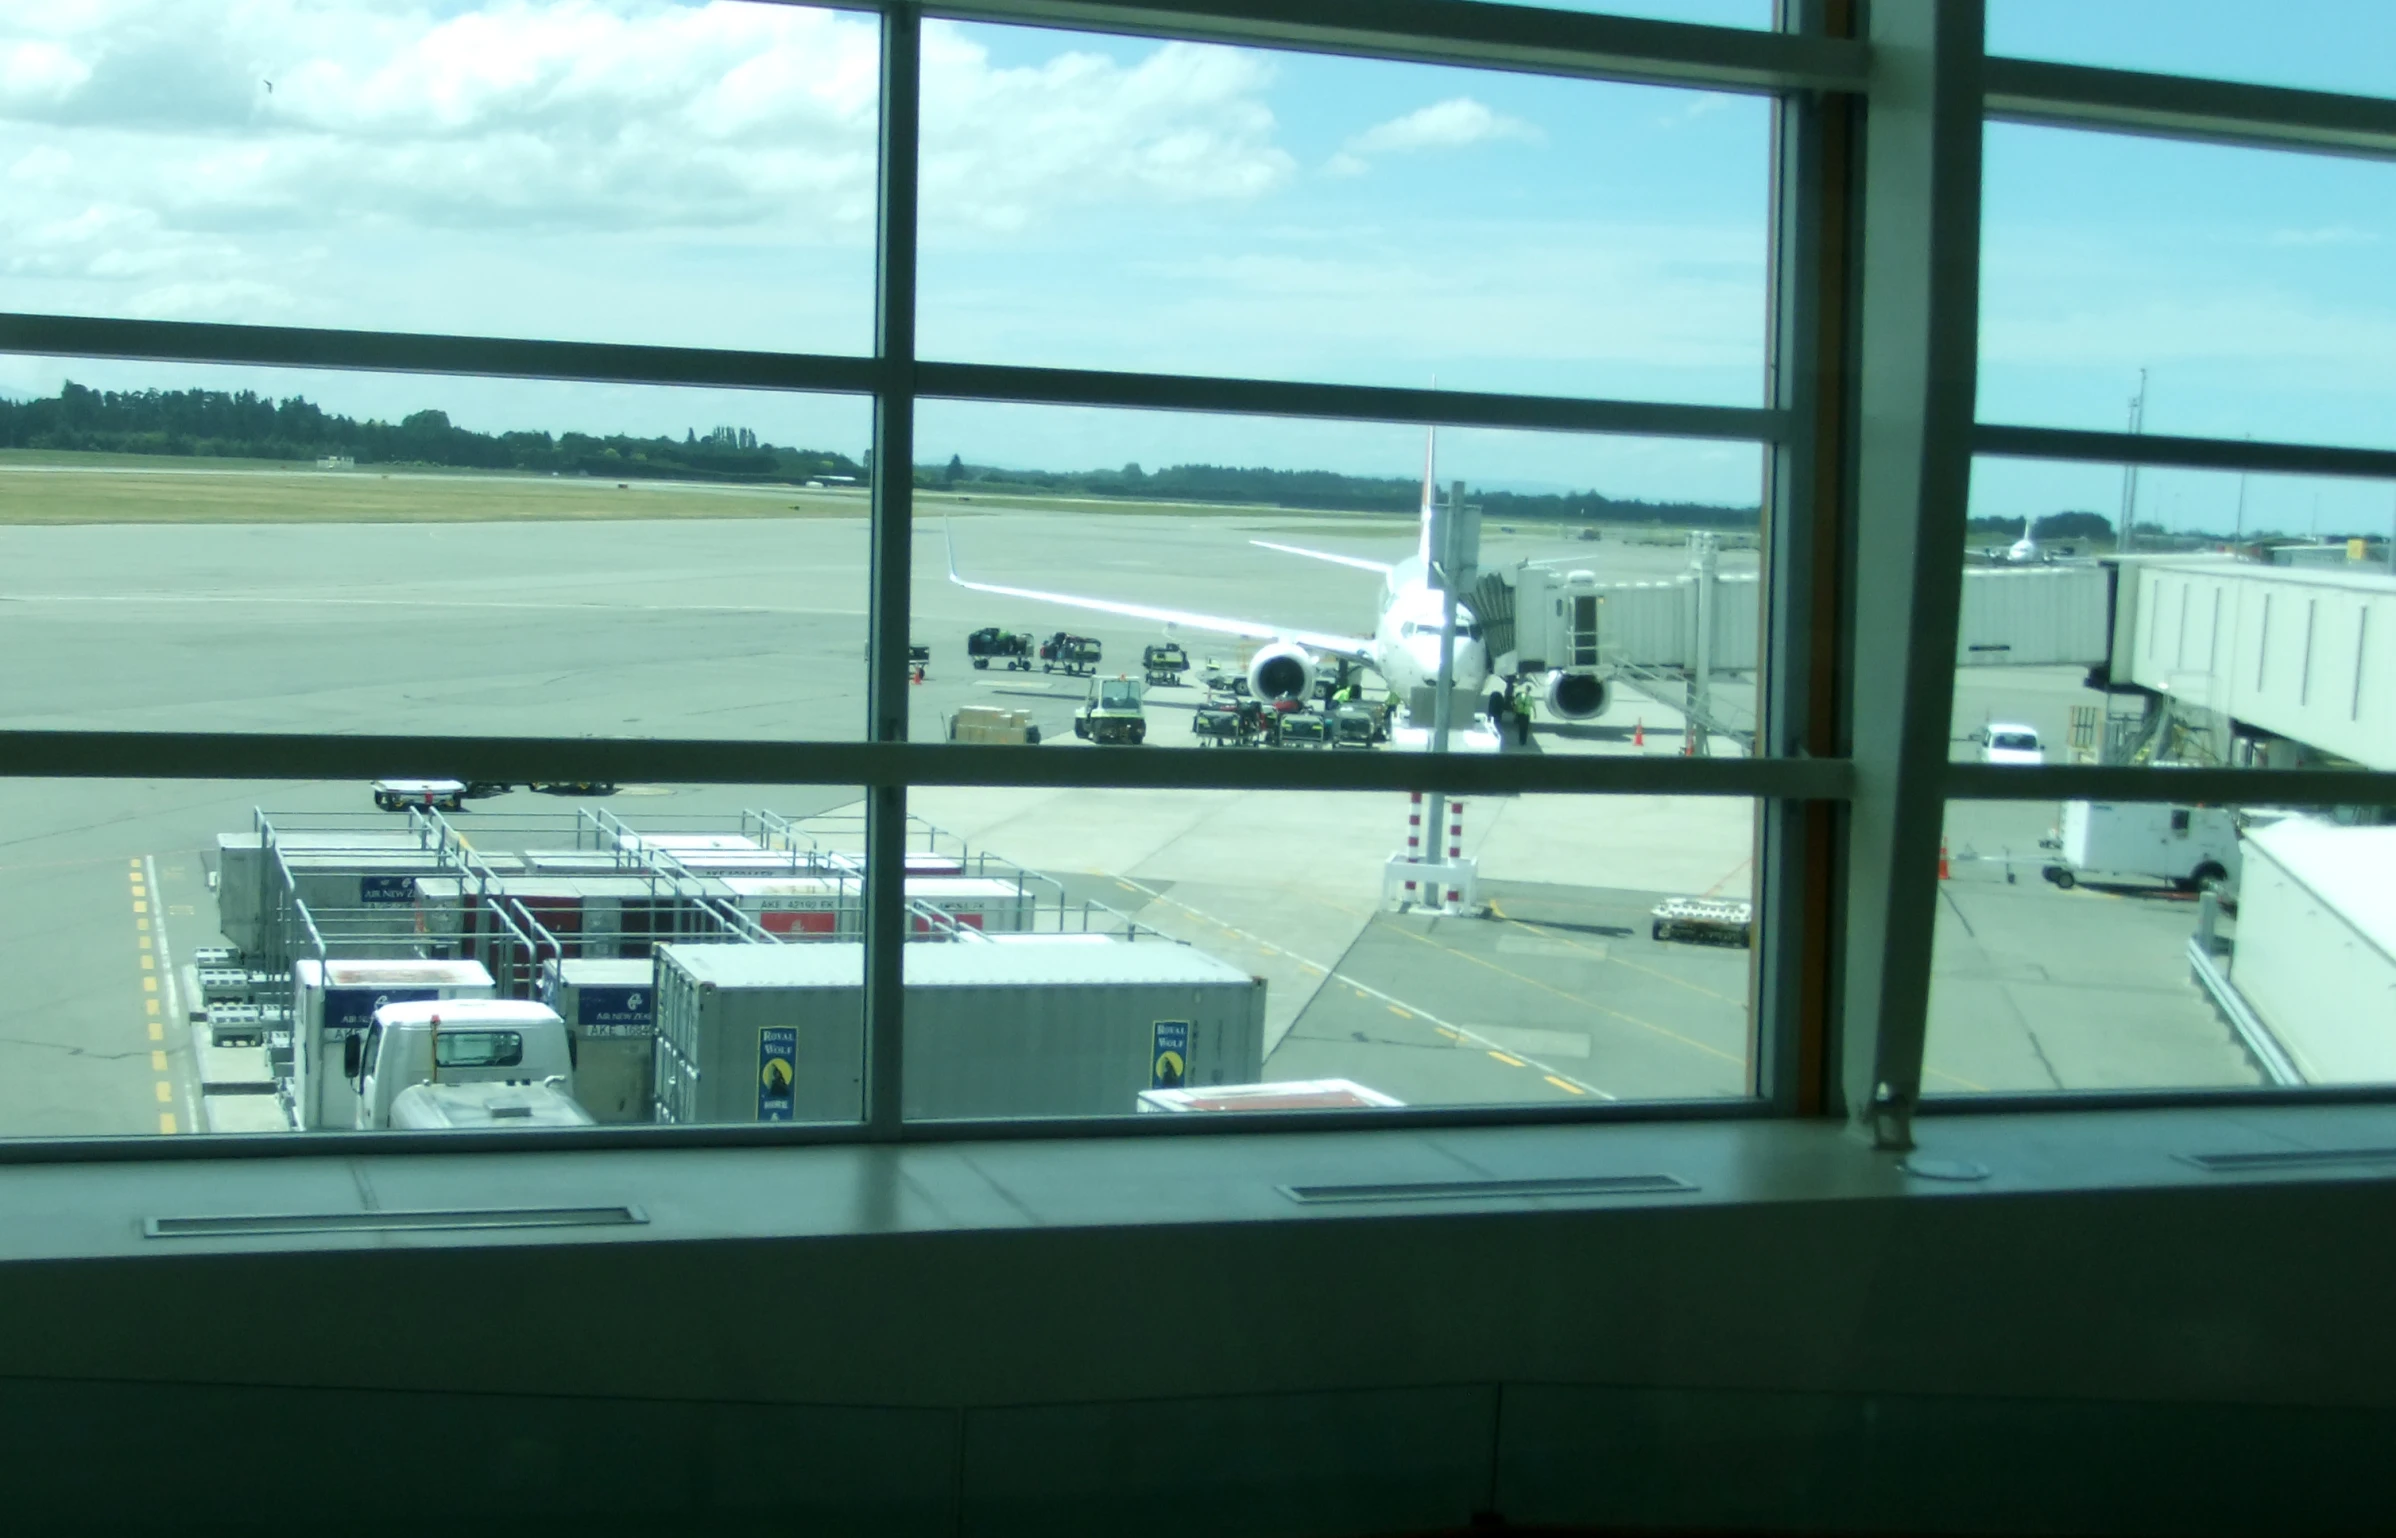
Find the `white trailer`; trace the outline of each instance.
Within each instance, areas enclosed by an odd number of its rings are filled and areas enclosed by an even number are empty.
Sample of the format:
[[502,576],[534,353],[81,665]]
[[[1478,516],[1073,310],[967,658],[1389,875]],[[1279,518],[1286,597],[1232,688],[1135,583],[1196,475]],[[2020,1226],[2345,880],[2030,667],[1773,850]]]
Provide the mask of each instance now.
[[303,959],[294,963],[294,1100],[297,1125],[304,1130],[344,1130],[356,1125],[356,1088],[342,1070],[347,1042],[366,1033],[378,1008],[405,1002],[490,999],[496,990],[492,977],[475,961],[396,959]]
[[2348,827],[2302,816],[2250,829],[2230,976],[2233,984],[2307,1083],[2385,1083],[2396,1081],[2396,881],[2396,826]]
[[[1121,942],[1100,946],[917,944],[905,946],[905,1116],[918,1119],[1133,1114],[1145,1089],[1254,1083],[1261,1073],[1265,983],[1191,947],[1171,943]],[[854,1121],[862,1116],[862,945],[834,940],[816,945],[665,945],[658,951],[657,1118],[665,1122]]]
[[546,1005],[523,1000],[473,999],[385,1004],[375,1010],[368,1032],[345,1043],[342,1072],[357,1089],[356,1127],[373,1131],[393,1126],[395,1104],[404,1091],[419,1085],[558,1085],[571,1097],[574,1083],[573,1048],[561,1017]]
[[2062,820],[2056,839],[2060,860],[2043,868],[2042,875],[2059,887],[2072,888],[2083,875],[2138,876],[2167,881],[2187,891],[2207,884],[2235,886],[2241,869],[2240,819],[2233,809],[2219,806],[2073,801],[2064,803]]

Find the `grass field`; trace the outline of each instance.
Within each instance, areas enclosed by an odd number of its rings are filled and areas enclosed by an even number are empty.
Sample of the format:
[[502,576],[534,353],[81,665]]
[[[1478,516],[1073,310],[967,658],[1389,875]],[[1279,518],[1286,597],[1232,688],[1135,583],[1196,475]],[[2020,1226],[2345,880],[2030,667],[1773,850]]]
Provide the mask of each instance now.
[[[359,469],[332,472],[286,462],[0,451],[0,524],[339,523],[863,517],[868,497],[861,488],[807,490],[795,487],[603,480],[501,473]],[[915,494],[920,517],[1092,512],[1177,517],[1284,515],[1351,520],[1368,529],[1412,523],[1408,518],[1377,514],[1320,513],[1271,507],[1033,495],[925,492]]]

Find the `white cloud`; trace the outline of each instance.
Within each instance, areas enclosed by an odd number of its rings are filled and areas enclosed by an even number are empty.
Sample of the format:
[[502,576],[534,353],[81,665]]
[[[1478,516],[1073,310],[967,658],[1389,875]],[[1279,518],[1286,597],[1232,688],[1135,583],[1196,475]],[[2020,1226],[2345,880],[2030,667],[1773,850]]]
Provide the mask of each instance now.
[[[737,0],[496,0],[469,12],[368,0],[247,0],[227,7],[176,0],[61,0],[0,9],[0,131],[15,149],[0,210],[0,277],[93,281],[117,295],[76,299],[125,312],[247,302],[264,286],[293,282],[317,238],[584,236],[861,249],[873,236],[878,70],[876,25],[851,14]],[[1128,64],[1071,51],[1032,67],[1000,68],[959,28],[926,28],[925,221],[928,239],[950,230],[1021,230],[1073,206],[1253,199],[1294,173],[1262,95],[1272,72],[1257,54],[1169,43]],[[172,283],[146,299],[121,287]]]
[[1529,121],[1497,112],[1474,98],[1459,95],[1375,125],[1350,138],[1324,169],[1335,175],[1356,175],[1368,168],[1371,158],[1434,149],[1451,149],[1504,140],[1534,143],[1544,142],[1544,133]]
[[2287,228],[2274,230],[2265,241],[2270,246],[2288,248],[2359,245],[2374,244],[2381,238],[2375,233],[2343,224],[2303,229]]

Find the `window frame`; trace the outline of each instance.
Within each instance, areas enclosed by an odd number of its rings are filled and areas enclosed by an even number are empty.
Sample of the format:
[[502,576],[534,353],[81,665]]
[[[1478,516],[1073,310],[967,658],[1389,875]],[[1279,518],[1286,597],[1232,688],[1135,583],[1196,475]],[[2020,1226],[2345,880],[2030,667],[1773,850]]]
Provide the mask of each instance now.
[[[910,785],[1731,795],[1756,802],[1760,934],[1751,1004],[1751,1098],[1722,1102],[1403,1108],[1360,1121],[1336,1112],[924,1124],[900,1117],[902,882],[869,878],[866,907],[867,1113],[861,1125],[601,1129],[536,1135],[372,1134],[352,1146],[446,1150],[1069,1137],[1767,1116],[1853,1120],[1882,1149],[1911,1147],[1926,1023],[1938,822],[1948,800],[2205,799],[2396,805],[2396,773],[2301,770],[2143,770],[1947,762],[1964,484],[1974,455],[2396,478],[2396,451],[2046,429],[1978,421],[1976,411],[1980,134],[1989,119],[2396,159],[2396,100],[1983,56],[1982,0],[1877,5],[1866,23],[1859,0],[1783,0],[1777,30],[1748,30],[1456,0],[974,0],[970,3],[835,0],[834,8],[876,14],[882,30],[874,353],[854,356],[0,313],[0,352],[866,395],[873,405],[866,741],[842,743],[0,731],[0,776],[297,779],[448,773],[465,763],[491,778],[863,785],[869,874],[900,871]],[[1152,748],[1132,757],[905,741],[913,478],[914,406],[928,399],[1627,434],[1760,444],[1764,451],[1765,659],[1757,757],[1737,761],[1230,754]],[[923,20],[996,22],[1764,95],[1775,99],[1765,405],[1747,407],[960,363],[919,357],[914,328]],[[0,1160],[321,1153],[309,1138],[209,1136],[0,1144]],[[2396,1100],[2396,1085],[2367,1091],[2140,1091],[2133,1104]],[[1934,1102],[1937,1110],[2083,1108],[2124,1098],[2070,1093]],[[1907,646],[1856,648],[1857,634],[1909,636]]]

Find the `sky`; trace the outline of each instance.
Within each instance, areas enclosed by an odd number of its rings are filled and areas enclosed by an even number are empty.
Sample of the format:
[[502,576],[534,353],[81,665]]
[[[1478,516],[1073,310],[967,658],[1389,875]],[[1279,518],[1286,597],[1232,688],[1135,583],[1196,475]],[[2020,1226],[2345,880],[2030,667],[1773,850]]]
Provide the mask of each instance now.
[[[870,17],[735,0],[60,0],[0,11],[0,309],[853,353],[869,346],[877,46]],[[1760,98],[1022,29],[927,24],[919,341],[926,357],[1750,405],[1762,401],[1770,118]],[[2396,165],[1994,125],[1986,138],[1981,413],[1986,420],[2119,428],[2145,368],[2149,429],[2396,447]],[[669,432],[735,422],[774,440],[860,452],[868,418],[855,400],[0,357],[0,391],[49,393],[60,381],[257,388],[382,417],[437,404],[466,426]],[[2260,29],[2241,0],[1989,0],[1996,51],[2349,90],[2396,91],[2396,8],[2376,0],[2287,0]],[[920,458],[1065,468],[1201,460],[1412,475],[1421,435],[1392,427],[929,403],[918,420]],[[1761,459],[1752,447],[1557,434],[1444,433],[1441,477],[1662,499],[1754,502]],[[1985,462],[1974,477],[1974,512],[2119,511],[2119,471]],[[2385,527],[2396,488],[2252,477],[2248,523]],[[2238,478],[2148,472],[2140,517],[2227,529]],[[1653,0],[1600,8],[1750,27],[1769,21],[1763,0]]]

